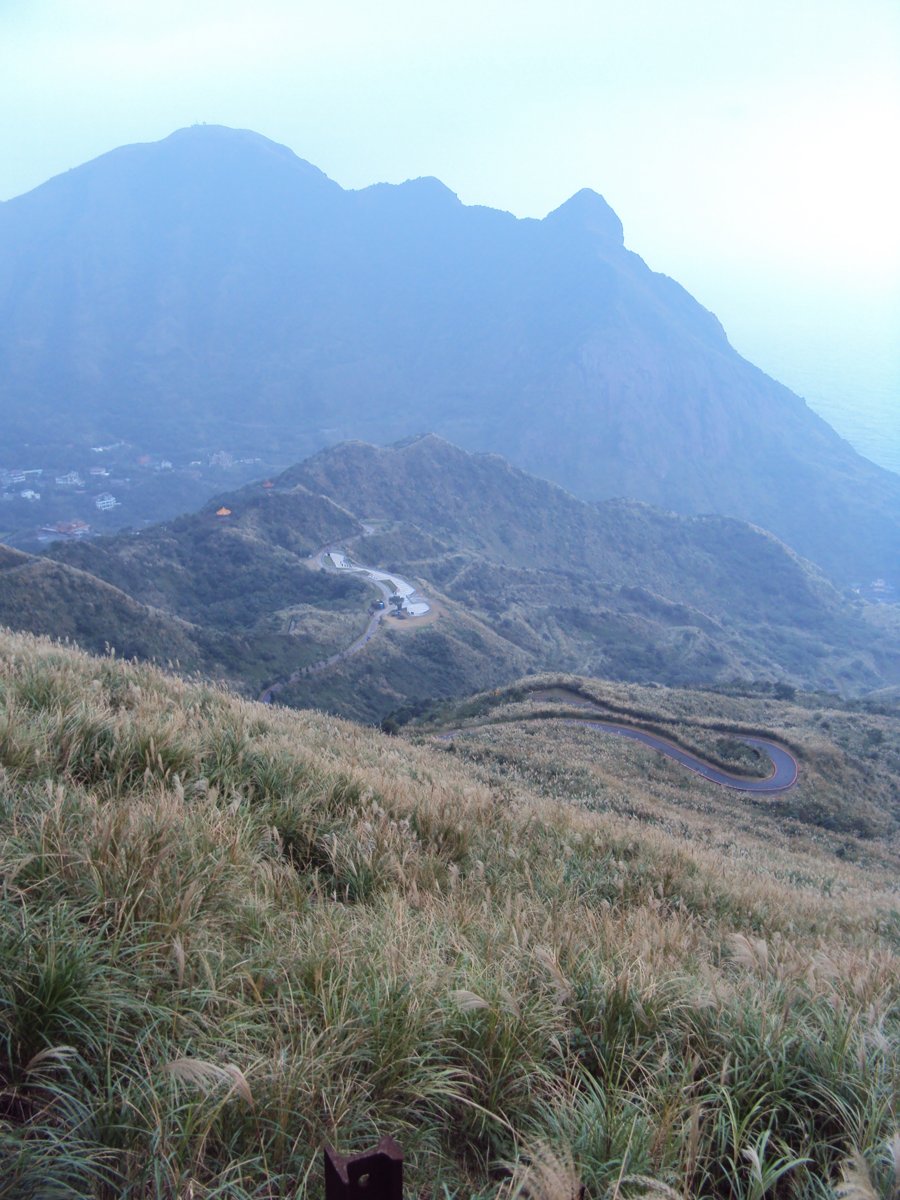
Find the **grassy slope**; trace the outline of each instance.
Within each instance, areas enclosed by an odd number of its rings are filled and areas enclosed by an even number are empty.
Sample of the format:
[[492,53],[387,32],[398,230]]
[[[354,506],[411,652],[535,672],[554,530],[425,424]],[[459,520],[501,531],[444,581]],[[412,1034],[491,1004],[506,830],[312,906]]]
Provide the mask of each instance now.
[[[279,701],[296,707],[313,707],[366,722],[379,723],[390,711],[411,702],[421,702],[433,696],[451,697],[469,694],[487,685],[499,685],[522,674],[531,664],[530,655],[460,607],[438,597],[439,617],[429,624],[385,622],[377,638],[369,646],[366,653],[349,659],[320,675],[298,681],[279,694]],[[438,595],[433,588],[428,595],[433,602]]]
[[[576,1174],[592,1197],[832,1197],[844,1162],[871,1186],[852,1195],[890,1196],[888,1141],[896,1132],[898,945],[895,851],[888,837],[866,842],[841,834],[864,860],[856,864],[798,816],[783,839],[691,786],[665,800],[630,748],[555,752],[570,773],[600,771],[608,804],[591,803],[537,754],[498,766],[313,714],[268,709],[137,666],[0,634],[0,936],[5,969],[0,979],[0,1195],[144,1197],[319,1195],[319,1147],[325,1138],[353,1151],[392,1131],[408,1152],[410,1194],[565,1196]],[[769,716],[800,723],[796,705]],[[873,718],[894,745],[897,724]],[[797,1158],[775,1189],[766,1182]]]
[[32,631],[61,639],[70,639],[100,652],[108,645],[125,657],[138,657],[179,664],[187,672],[203,665],[214,671],[217,664],[214,635],[185,621],[142,604],[121,590],[77,568],[0,547],[0,613],[6,621],[27,620]]
[[[317,660],[346,642],[344,614],[332,612],[326,626],[315,620],[303,620],[312,636],[288,638],[283,632],[290,614],[274,614],[251,632],[222,629],[191,621],[141,602],[117,587],[81,569],[0,547],[0,620],[12,626],[75,643],[99,654],[112,649],[119,657],[146,660],[187,673],[196,672],[208,678],[221,679],[255,696],[270,679]],[[304,577],[312,574],[303,566]]]

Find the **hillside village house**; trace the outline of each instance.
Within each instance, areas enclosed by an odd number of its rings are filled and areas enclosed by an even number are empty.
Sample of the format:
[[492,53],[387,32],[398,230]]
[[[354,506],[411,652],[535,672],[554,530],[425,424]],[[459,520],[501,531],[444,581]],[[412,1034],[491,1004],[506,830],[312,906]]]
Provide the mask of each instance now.
[[96,497],[95,502],[95,506],[101,511],[108,511],[114,508],[119,503],[113,495],[109,493],[104,493]]
[[41,527],[40,533],[52,537],[59,537],[76,540],[88,536],[90,532],[90,526],[82,520],[76,519],[71,521],[45,525]]

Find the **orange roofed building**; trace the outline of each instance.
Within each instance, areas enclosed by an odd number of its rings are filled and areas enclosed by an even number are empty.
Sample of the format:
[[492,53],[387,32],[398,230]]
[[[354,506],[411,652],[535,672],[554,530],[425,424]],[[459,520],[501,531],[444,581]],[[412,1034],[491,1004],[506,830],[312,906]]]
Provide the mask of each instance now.
[[215,516],[222,518],[232,515],[232,510],[222,505],[216,512]]

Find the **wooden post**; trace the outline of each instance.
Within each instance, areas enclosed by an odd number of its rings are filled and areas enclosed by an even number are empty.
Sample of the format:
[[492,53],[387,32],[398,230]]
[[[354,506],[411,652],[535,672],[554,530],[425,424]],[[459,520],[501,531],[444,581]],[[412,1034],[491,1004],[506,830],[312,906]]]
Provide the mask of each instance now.
[[324,1147],[325,1200],[403,1200],[403,1155],[400,1146],[389,1136],[383,1136],[374,1150],[351,1156],[340,1155],[330,1145]]

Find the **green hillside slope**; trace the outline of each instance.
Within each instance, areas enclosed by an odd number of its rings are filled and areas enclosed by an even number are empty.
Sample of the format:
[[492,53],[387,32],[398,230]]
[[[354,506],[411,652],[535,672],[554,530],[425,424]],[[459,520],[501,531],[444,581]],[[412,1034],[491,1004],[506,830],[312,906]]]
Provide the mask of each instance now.
[[[267,549],[256,555],[238,538],[215,530],[200,554],[189,537],[178,544],[189,564],[186,569],[177,552],[169,561],[154,553],[149,560],[139,553],[129,562],[130,539],[123,540],[125,555],[110,554],[101,542],[90,564],[106,572],[112,583],[74,565],[29,555],[0,546],[0,623],[76,644],[97,653],[110,651],[122,657],[148,660],[184,673],[224,680],[255,696],[270,678],[296,670],[332,651],[353,635],[362,618],[354,612],[362,590],[350,581],[315,577],[305,566],[282,562]],[[286,636],[283,619],[270,613],[271,588],[292,585],[291,600],[312,597],[317,603],[305,605],[304,638]],[[222,591],[222,580],[250,580],[246,590]],[[253,586],[265,596],[254,609]],[[251,618],[246,625],[235,619],[235,610]],[[170,603],[170,590],[183,598],[183,604]],[[159,606],[134,598],[149,595]],[[84,559],[74,545],[73,563]]]
[[327,450],[284,473],[281,483],[303,485],[380,522],[363,551],[386,567],[410,570],[527,653],[534,666],[671,684],[785,678],[808,687],[858,692],[900,677],[900,643],[889,621],[871,622],[869,608],[842,595],[812,566],[759,528],[723,517],[683,517],[630,501],[588,505],[560,488],[517,470],[496,456],[470,454],[432,435],[385,449],[355,442]]
[[[376,722],[403,704],[468,693],[511,680],[529,670],[560,670],[645,682],[724,685],[737,681],[778,682],[850,695],[897,685],[900,680],[900,629],[874,607],[840,593],[818,571],[766,532],[729,518],[680,516],[629,501],[591,505],[490,455],[472,455],[432,435],[387,448],[352,442],[333,448],[269,481],[220,496],[201,511],[141,532],[54,546],[52,558],[103,580],[140,603],[202,630],[204,645],[184,660],[253,694],[278,681],[278,700]],[[94,650],[108,646],[165,662],[176,655],[143,649],[86,593],[76,616],[72,592],[55,595],[62,582],[45,569],[41,604],[34,611],[14,592],[0,587],[0,619],[17,628],[75,638]],[[326,571],[309,552],[336,544],[364,563],[412,578],[434,607],[426,622],[384,622],[364,648],[321,672],[298,674],[354,643],[365,631],[376,591],[360,580]]]

